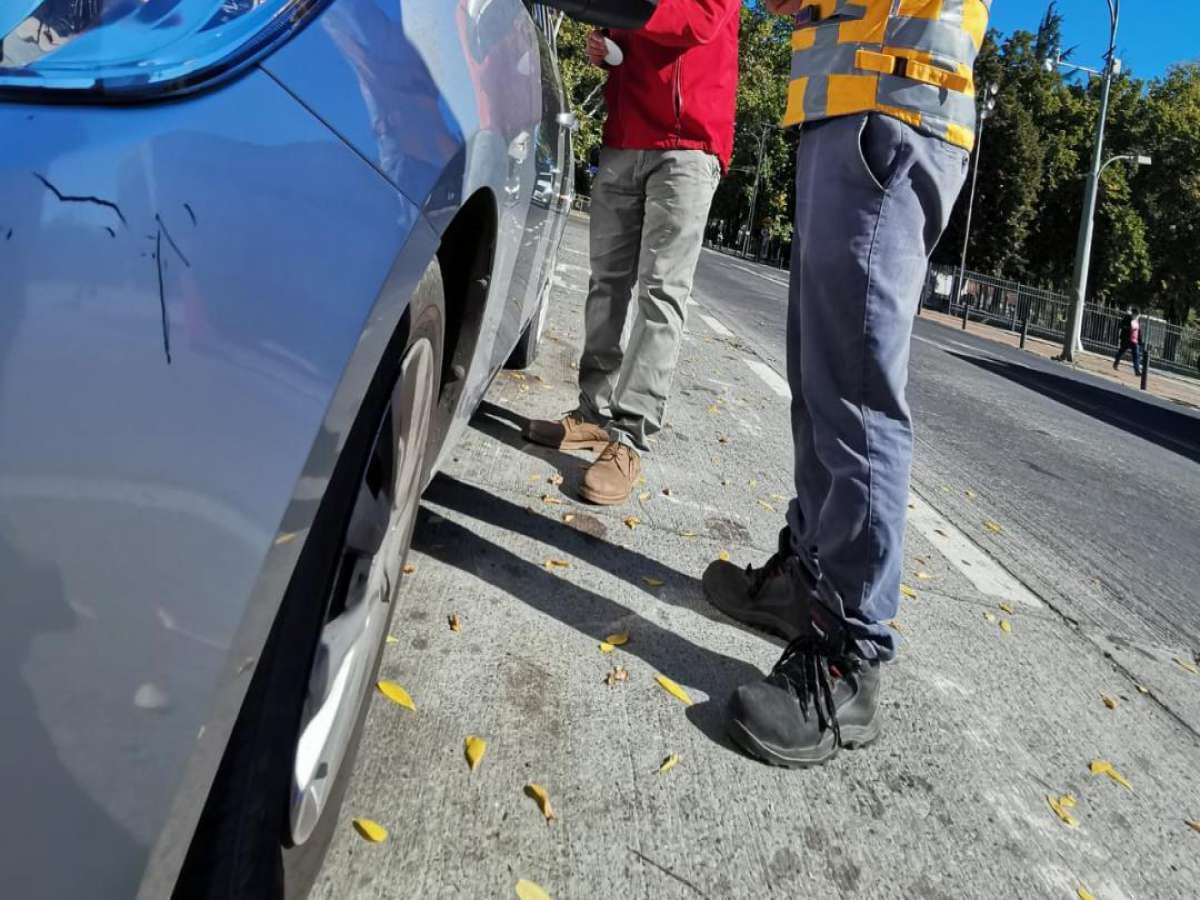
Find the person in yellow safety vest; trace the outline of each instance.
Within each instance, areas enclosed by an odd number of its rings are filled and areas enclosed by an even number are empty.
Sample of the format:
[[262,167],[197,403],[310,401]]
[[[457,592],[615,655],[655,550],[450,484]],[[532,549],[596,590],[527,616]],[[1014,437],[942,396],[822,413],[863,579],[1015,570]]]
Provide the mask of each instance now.
[[786,124],[801,126],[796,162],[796,202],[787,330],[796,486],[776,553],[760,568],[717,561],[708,566],[702,582],[709,601],[731,617],[783,636],[790,643],[769,676],[736,689],[730,701],[727,724],[732,739],[748,753],[771,764],[799,767],[822,763],[844,748],[864,746],[879,736],[880,665],[895,656],[897,636],[887,623],[897,614],[913,441],[906,391],[912,323],[929,261],[965,180],[975,131],[974,65],[991,13],[989,0],[763,0],[771,12],[795,17]]

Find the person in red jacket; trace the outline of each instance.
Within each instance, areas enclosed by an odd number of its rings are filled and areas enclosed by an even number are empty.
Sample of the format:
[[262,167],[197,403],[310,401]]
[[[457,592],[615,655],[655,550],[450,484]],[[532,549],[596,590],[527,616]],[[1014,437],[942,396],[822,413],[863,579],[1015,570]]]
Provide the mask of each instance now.
[[[646,26],[638,31],[592,32],[587,47],[590,61],[609,70],[605,96],[607,109],[598,174],[592,187],[590,234],[591,275],[585,313],[585,344],[579,366],[579,401],[577,409],[558,420],[529,422],[526,438],[559,449],[599,449],[601,453],[585,474],[579,495],[590,503],[624,503],[638,480],[649,437],[661,429],[680,345],[688,301],[713,193],[732,153],[738,66],[739,0],[661,0]],[[622,338],[635,282],[638,286],[636,317],[625,348]]]

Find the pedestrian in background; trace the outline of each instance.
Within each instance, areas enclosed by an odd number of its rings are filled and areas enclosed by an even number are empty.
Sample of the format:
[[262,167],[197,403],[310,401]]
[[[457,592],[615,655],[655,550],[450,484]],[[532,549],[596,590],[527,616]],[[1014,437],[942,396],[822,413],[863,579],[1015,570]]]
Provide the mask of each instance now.
[[[555,421],[532,421],[524,432],[529,440],[562,449],[603,448],[584,476],[579,495],[597,504],[622,504],[638,481],[649,438],[662,427],[683,331],[686,311],[713,193],[731,156],[738,69],[739,0],[660,0],[648,23],[640,31],[613,31],[606,37],[619,49],[619,64],[600,31],[592,32],[586,45],[590,62],[609,69],[605,95],[607,110],[598,172],[592,189],[590,231],[591,275],[585,309],[585,341],[579,365],[578,409]],[[622,340],[635,282],[638,286],[636,317],[626,347]]]
[[1140,376],[1142,363],[1141,340],[1140,309],[1130,306],[1121,321],[1119,328],[1119,348],[1113,363],[1113,369],[1118,370],[1124,356],[1128,352],[1132,352],[1132,361],[1135,374]]
[[703,575],[709,601],[735,619],[776,632],[791,641],[769,676],[737,689],[729,704],[730,737],[749,753],[778,766],[805,766],[824,762],[844,747],[863,746],[879,736],[880,663],[895,657],[897,636],[887,624],[897,612],[913,440],[906,390],[912,324],[927,265],[966,177],[976,118],[973,67],[987,27],[991,0],[898,3],[893,0],[764,0],[771,12],[795,16],[786,124],[802,127],[796,159],[796,204],[788,315],[788,380],[791,387],[796,489],[776,553],[762,568],[715,561]]

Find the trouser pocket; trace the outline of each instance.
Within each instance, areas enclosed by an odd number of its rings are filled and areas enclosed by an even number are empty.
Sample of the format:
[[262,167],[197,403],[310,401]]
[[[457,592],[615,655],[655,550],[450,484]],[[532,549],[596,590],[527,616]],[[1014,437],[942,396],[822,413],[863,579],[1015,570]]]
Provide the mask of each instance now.
[[868,113],[863,115],[858,134],[859,154],[864,173],[881,193],[887,190],[898,170],[905,139],[904,125],[894,118],[877,113]]

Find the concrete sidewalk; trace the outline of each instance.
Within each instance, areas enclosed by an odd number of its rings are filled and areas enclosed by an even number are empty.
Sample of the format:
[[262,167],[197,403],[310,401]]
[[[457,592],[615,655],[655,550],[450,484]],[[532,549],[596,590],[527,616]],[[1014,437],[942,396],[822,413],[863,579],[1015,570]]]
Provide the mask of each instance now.
[[[1200,381],[1173,373],[1154,369],[1152,361],[1147,393],[1190,408],[1200,408]],[[1086,350],[1074,364],[1075,368],[1117,383],[1134,390],[1140,390],[1140,377],[1134,375],[1131,361],[1128,355],[1118,371],[1113,371],[1111,358]],[[1019,347],[1020,335],[1009,330],[970,320],[966,330],[970,334],[1012,347]],[[1029,336],[1026,343],[1026,350],[1048,359],[1058,356],[1062,350],[1062,343]],[[961,329],[961,318],[926,308],[922,310],[921,316],[947,326]]]
[[[895,624],[905,640],[898,661],[885,672],[882,741],[811,771],[770,769],[739,754],[723,734],[723,706],[732,688],[769,670],[781,648],[720,616],[703,600],[698,575],[723,550],[741,564],[769,556],[789,492],[791,455],[786,384],[707,310],[693,307],[668,424],[645,459],[645,482],[626,508],[589,508],[573,499],[589,455],[564,454],[525,444],[519,433],[526,417],[556,416],[573,406],[586,271],[586,230],[574,221],[567,232],[546,340],[538,364],[526,373],[502,373],[446,472],[430,487],[380,674],[413,694],[416,713],[376,697],[329,861],[314,895],[325,898],[506,898],[519,878],[537,882],[554,898],[1028,897],[1169,898],[1195,896],[1200,882],[1200,835],[1185,822],[1200,819],[1197,719],[1185,710],[1200,694],[1200,676],[1163,654],[1105,645],[1052,610],[992,560],[985,508],[974,527],[958,529],[938,513],[936,491],[914,497],[904,576],[916,594],[904,600]],[[367,844],[349,825],[355,816],[375,819],[391,831],[387,843]],[[462,756],[468,734],[487,740],[487,755],[473,773]],[[549,823],[524,789],[533,782],[546,788],[557,818]],[[656,684],[657,673],[679,682],[695,703],[687,707]],[[1088,771],[1093,760],[1110,761],[1132,788]],[[1067,825],[1047,801],[1074,797]],[[629,642],[605,654],[599,643],[621,631]],[[662,775],[658,766],[672,753],[680,762]]]

